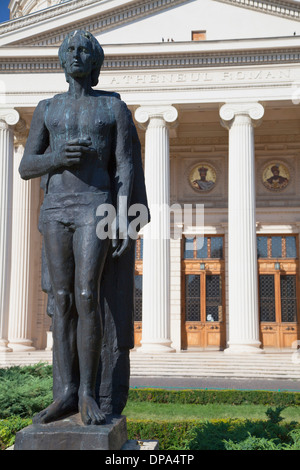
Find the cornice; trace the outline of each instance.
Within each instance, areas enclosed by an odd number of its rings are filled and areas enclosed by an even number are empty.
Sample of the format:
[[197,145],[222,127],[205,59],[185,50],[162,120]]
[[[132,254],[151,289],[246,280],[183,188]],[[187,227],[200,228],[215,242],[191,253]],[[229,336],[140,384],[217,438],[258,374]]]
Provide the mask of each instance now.
[[43,10],[32,13],[26,16],[5,22],[0,25],[0,35],[19,29],[25,26],[30,26],[40,22],[44,20],[48,20],[62,14],[67,13],[85,6],[91,5],[100,1],[98,0],[71,0],[65,4],[59,4]]
[[[51,45],[60,44],[65,36],[71,31],[75,29],[84,29],[89,31],[94,34],[101,32],[107,31],[118,26],[125,25],[131,22],[145,17],[156,12],[162,11],[173,6],[183,4],[190,0],[136,0],[138,1],[124,2],[122,6],[117,7],[112,10],[108,4],[108,11],[100,13],[96,16],[81,19],[81,20],[68,22],[63,26],[55,28],[51,34],[48,27],[42,34],[35,34],[32,30],[32,37],[10,42],[10,45]],[[0,36],[8,33],[12,33],[26,27],[37,25],[44,21],[48,21],[64,14],[79,10],[81,8],[98,4],[101,5],[101,0],[73,0],[21,18],[0,25]]]
[[[92,18],[87,17],[74,22],[70,21],[66,25],[53,29],[53,33],[49,33],[49,27],[44,33],[36,34],[32,31],[33,36],[26,39],[18,40],[10,42],[10,44],[19,45],[50,45],[60,44],[66,34],[75,28],[85,29],[95,34],[98,32],[104,32],[121,25],[125,25],[135,20],[143,18],[154,12],[158,12],[176,5],[180,5],[188,2],[191,0],[136,0],[138,1],[123,2],[123,5],[112,9],[107,1],[107,10]],[[71,0],[54,6],[8,22],[4,23],[0,26],[0,36],[8,33],[12,33],[26,27],[33,27],[43,22],[57,18],[62,15],[75,12],[85,7],[99,5],[103,6],[104,2],[100,0]],[[297,21],[300,21],[300,3],[290,0],[211,0],[216,2],[223,3],[285,18]]]
[[297,2],[289,0],[230,0],[213,0],[220,3],[224,3],[239,7],[245,8],[257,11],[263,13],[268,14],[299,21],[300,17],[300,4]]
[[[44,0],[10,0],[8,7],[10,9],[11,13],[11,17],[12,19],[27,15],[31,13],[34,8],[34,11],[38,11],[40,9],[45,9],[45,6],[44,8],[40,8],[40,6],[43,1]],[[69,0],[47,0],[50,7]]]
[[[208,68],[215,67],[268,65],[277,64],[279,65],[300,63],[300,47],[294,47],[296,48],[247,50],[248,51],[208,51],[192,53],[185,52],[179,53],[131,54],[113,55],[107,54],[103,66],[103,71],[133,70],[137,71],[148,70],[157,70],[193,68]],[[46,56],[30,57],[15,56],[12,52],[11,57],[4,57],[0,58],[0,71],[2,74],[15,73],[62,73],[62,69],[57,56]]]

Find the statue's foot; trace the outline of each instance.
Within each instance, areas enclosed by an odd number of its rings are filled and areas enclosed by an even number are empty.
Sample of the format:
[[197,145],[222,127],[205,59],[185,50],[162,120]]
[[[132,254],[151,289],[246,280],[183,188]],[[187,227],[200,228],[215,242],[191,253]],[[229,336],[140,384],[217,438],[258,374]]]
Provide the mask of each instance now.
[[50,405],[39,413],[33,417],[33,424],[45,424],[57,420],[70,413],[78,411],[78,399],[77,394],[71,393],[73,394],[66,394],[61,397],[57,399]]
[[86,425],[98,425],[105,424],[106,422],[105,414],[101,411],[96,402],[94,398],[88,395],[82,395],[79,400],[79,409],[81,416],[82,422]]

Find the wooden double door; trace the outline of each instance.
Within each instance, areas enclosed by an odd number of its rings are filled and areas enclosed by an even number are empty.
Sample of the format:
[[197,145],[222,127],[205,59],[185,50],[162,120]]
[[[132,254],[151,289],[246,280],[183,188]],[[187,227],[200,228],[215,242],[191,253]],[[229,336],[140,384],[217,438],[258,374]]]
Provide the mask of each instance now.
[[182,349],[211,349],[218,350],[225,348],[225,288],[224,261],[207,261],[202,263],[194,260],[183,260],[182,283]]
[[298,266],[295,260],[278,262],[276,264],[265,261],[259,262],[259,302],[260,324],[260,339],[264,348],[291,348],[295,342],[299,339],[299,310],[298,306],[299,280]]
[[299,275],[298,236],[294,235],[258,235],[257,240],[258,268],[259,304],[260,326],[260,338],[263,348],[273,348],[277,349],[286,348],[290,348],[299,338]]

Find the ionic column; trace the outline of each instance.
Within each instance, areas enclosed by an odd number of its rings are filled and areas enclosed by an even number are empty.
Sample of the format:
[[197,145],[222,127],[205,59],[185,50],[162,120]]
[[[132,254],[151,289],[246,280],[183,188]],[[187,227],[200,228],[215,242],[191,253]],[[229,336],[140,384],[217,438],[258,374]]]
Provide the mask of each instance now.
[[156,353],[175,352],[171,347],[170,330],[170,214],[169,209],[170,199],[169,126],[175,123],[178,116],[177,110],[171,106],[160,106],[154,107],[144,106],[137,109],[135,116],[136,120],[146,130],[145,153],[145,177],[147,193],[151,214],[151,222],[144,228],[143,263],[143,314],[142,319],[143,325],[141,347],[137,351],[148,353]]
[[19,114],[15,109],[0,108],[0,351],[11,351],[7,344],[9,305],[10,286],[11,242],[12,225],[11,224],[11,211],[13,184],[13,130],[11,126],[15,125],[19,119]]
[[228,200],[228,284],[229,306],[229,339],[227,352],[239,353],[244,352],[252,352],[257,353],[261,352],[259,337],[258,286],[256,235],[256,206],[255,173],[254,129],[265,113],[262,105],[258,103],[235,103],[223,105],[220,110],[220,115],[223,125],[229,129],[229,177],[228,185],[229,189]]
[[13,170],[13,185],[12,236],[11,282],[10,291],[9,320],[8,338],[9,342],[8,346],[15,351],[24,351],[33,350],[31,336],[30,287],[30,240],[32,219],[31,200],[31,190],[32,184],[31,180],[27,181],[22,180],[18,170],[24,150],[24,146],[26,138],[26,125],[22,119],[16,127],[16,131],[18,138],[15,147]]

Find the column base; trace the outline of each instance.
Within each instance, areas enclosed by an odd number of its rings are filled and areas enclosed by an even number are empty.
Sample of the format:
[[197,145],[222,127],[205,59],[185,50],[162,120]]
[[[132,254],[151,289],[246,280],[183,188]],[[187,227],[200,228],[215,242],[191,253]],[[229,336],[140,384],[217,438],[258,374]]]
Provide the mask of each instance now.
[[141,346],[135,351],[138,353],[157,354],[172,353],[177,351],[169,345],[172,343],[170,341],[158,342],[149,342],[141,341]]
[[34,351],[35,349],[32,345],[32,341],[24,339],[19,339],[21,340],[10,340],[8,346],[15,352],[21,352]]
[[13,350],[9,347],[8,346],[8,341],[6,340],[0,339],[0,352],[12,352]]
[[53,347],[53,336],[52,331],[47,331],[47,345],[45,350],[48,351],[52,351]]
[[264,350],[260,348],[261,344],[260,342],[246,343],[232,343],[228,342],[228,348],[224,350],[224,353],[229,354],[260,354],[265,352]]

